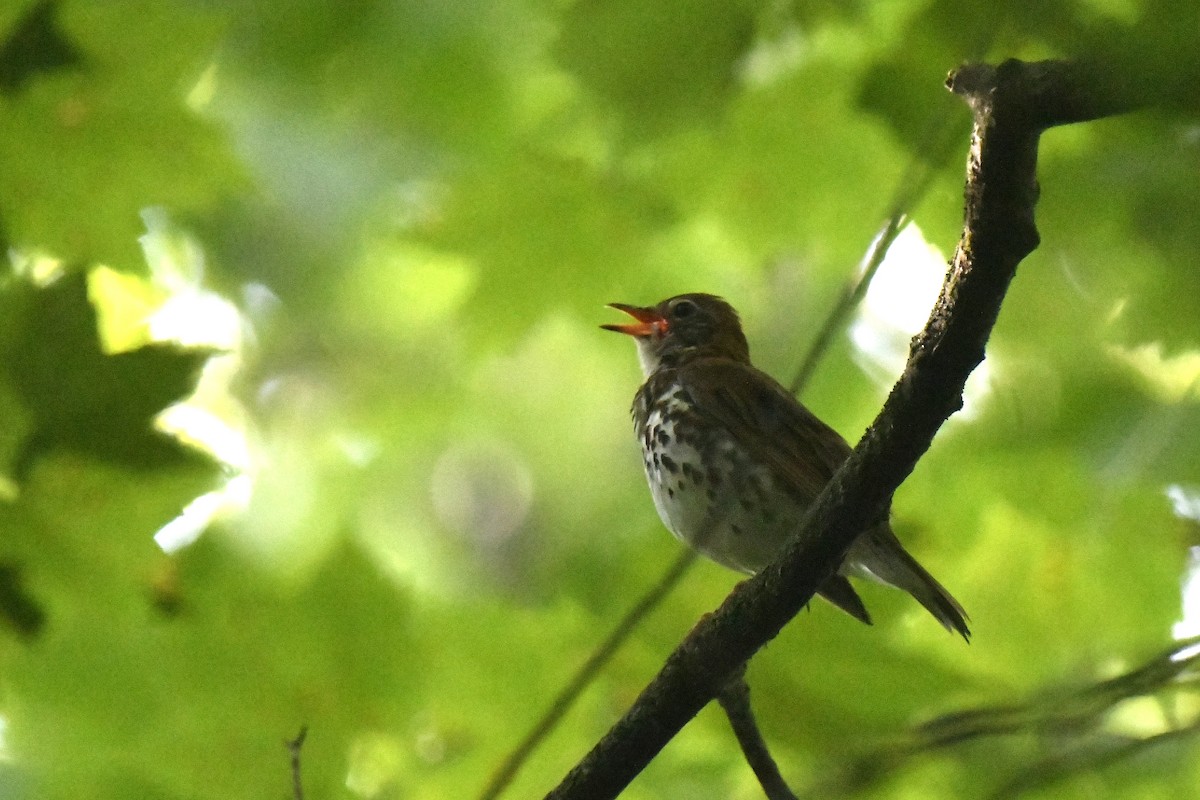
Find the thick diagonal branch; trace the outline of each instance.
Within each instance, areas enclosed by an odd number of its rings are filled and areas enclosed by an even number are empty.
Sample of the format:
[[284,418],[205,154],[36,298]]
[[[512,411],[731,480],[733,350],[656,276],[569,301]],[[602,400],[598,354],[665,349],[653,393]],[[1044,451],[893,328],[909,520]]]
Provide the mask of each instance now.
[[1035,173],[1038,137],[1046,127],[1124,111],[1132,104],[1127,95],[1104,103],[1104,85],[1096,89],[1086,82],[1092,73],[1065,62],[1023,63],[1011,61],[997,67],[967,66],[952,75],[947,85],[970,103],[975,119],[967,177],[965,227],[940,296],[924,331],[914,339],[908,364],[875,422],[813,505],[780,560],[736,588],[717,611],[704,617],[670,656],[663,668],[622,718],[548,796],[551,800],[615,798],[681,728],[726,686],[730,678],[812,598],[816,588],[836,570],[857,534],[884,516],[894,491],[912,470],[945,420],[961,406],[965,380],[983,358],[985,345],[1018,263],[1038,245],[1032,210],[1038,194]]

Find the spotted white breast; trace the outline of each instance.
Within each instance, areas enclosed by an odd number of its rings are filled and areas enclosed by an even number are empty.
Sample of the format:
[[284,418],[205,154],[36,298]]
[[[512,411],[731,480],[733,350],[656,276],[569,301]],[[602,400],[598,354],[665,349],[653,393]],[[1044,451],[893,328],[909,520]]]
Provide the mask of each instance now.
[[707,430],[704,439],[697,435],[696,413],[686,392],[675,387],[655,400],[635,403],[634,414],[642,449],[645,472],[656,509],[665,526],[678,538],[721,565],[749,574],[765,566],[775,555],[800,513],[785,500],[782,514],[778,513],[781,502],[768,469],[749,460],[722,431]]

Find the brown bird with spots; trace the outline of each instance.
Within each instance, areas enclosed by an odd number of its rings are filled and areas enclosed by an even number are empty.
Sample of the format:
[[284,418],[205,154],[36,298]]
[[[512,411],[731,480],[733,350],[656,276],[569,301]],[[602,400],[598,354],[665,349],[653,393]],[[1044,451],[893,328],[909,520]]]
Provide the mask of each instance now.
[[[816,417],[776,381],[750,364],[749,349],[736,311],[715,295],[695,293],[672,297],[652,307],[610,304],[634,318],[633,323],[601,326],[634,337],[645,380],[632,405],[635,433],[642,447],[645,472],[659,516],[675,536],[715,562],[750,575],[772,562],[812,502],[852,450],[843,437]],[[839,571],[820,587],[819,594],[859,620],[870,624],[870,615],[846,576],[864,577],[907,591],[946,628],[969,638],[968,618],[960,604],[904,549],[886,521],[858,535]]]

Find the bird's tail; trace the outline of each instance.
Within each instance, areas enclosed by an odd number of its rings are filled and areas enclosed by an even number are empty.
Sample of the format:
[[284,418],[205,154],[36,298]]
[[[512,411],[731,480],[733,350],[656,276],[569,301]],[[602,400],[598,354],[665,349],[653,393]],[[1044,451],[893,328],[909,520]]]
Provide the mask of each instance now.
[[955,598],[923,567],[906,551],[887,525],[882,525],[860,536],[853,546],[846,561],[848,570],[906,591],[934,616],[947,630],[958,633],[969,642],[970,633],[967,614]]

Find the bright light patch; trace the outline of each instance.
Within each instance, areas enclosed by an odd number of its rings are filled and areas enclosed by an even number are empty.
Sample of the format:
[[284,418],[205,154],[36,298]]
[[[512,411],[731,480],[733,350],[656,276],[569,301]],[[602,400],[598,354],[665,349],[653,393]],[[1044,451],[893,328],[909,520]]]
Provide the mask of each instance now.
[[252,466],[252,455],[244,429],[223,416],[203,406],[189,403],[180,403],[167,408],[156,418],[155,427],[186,443],[210,452],[220,463],[243,472]]
[[217,65],[215,61],[206,67],[187,95],[186,102],[191,110],[198,113],[204,111],[211,103],[215,95],[217,87]]
[[361,261],[341,285],[340,300],[348,318],[377,331],[385,331],[404,336],[438,325],[453,315],[468,299],[477,282],[477,270],[466,260],[428,248],[413,246],[398,247],[393,243],[382,242],[369,248]]
[[243,285],[242,290],[242,305],[252,320],[259,320],[268,317],[277,311],[281,304],[279,297],[267,286],[259,282],[251,282]]
[[149,208],[142,211],[142,218],[148,232],[138,238],[154,281],[168,291],[175,293],[198,287],[204,275],[205,267],[203,252],[199,244],[187,234],[173,225],[163,208]]
[[[938,248],[928,243],[915,223],[909,223],[894,240],[872,281],[849,333],[857,352],[857,360],[866,372],[882,386],[890,386],[905,366],[912,337],[923,328],[938,297],[947,269],[947,258]],[[984,396],[989,378],[989,363],[985,361],[976,368],[967,384],[963,410],[955,418],[970,419],[972,406]]]
[[348,463],[360,468],[366,468],[380,455],[381,447],[377,441],[366,436],[345,432],[333,432],[332,437],[333,443],[343,455]]
[[[1182,619],[1172,627],[1172,635],[1178,640],[1200,636],[1200,546],[1193,546],[1188,548],[1188,562],[1182,583]],[[1172,504],[1174,513],[1180,518],[1200,525],[1200,489],[1175,484],[1167,487],[1166,494]],[[1193,648],[1187,648],[1176,655],[1175,660],[1191,657],[1200,651],[1200,644]]]
[[190,235],[173,225],[163,209],[147,209],[142,214],[147,231],[140,239],[151,276],[149,280],[100,267],[89,274],[89,287],[107,346],[113,350],[134,349],[149,342],[172,342],[188,348],[210,348],[223,354],[208,360],[193,396],[159,413],[154,426],[181,441],[206,452],[236,473],[220,488],[197,497],[155,534],[155,541],[165,552],[174,552],[196,540],[216,519],[242,512],[248,507],[254,486],[255,460],[246,430],[247,415],[228,389],[242,362],[241,351],[251,325],[234,304],[222,296],[203,287],[205,264],[202,248]]
[[1119,736],[1142,739],[1157,735],[1171,729],[1171,725],[1165,713],[1161,697],[1142,695],[1129,698],[1116,704],[1109,713],[1105,723],[1105,731]]
[[25,278],[37,286],[47,286],[57,280],[64,273],[64,266],[61,260],[40,252],[12,249],[9,253],[9,258],[14,274]]
[[747,85],[754,87],[765,87],[794,72],[802,66],[806,57],[811,49],[799,26],[791,25],[771,37],[762,37],[744,58],[741,67],[741,74]]
[[1177,484],[1169,485],[1165,492],[1173,507],[1173,511],[1178,517],[1200,523],[1200,488],[1194,487],[1187,487]]
[[205,270],[203,252],[192,238],[174,227],[162,209],[149,209],[142,213],[148,232],[139,238],[151,275],[150,280],[102,266],[91,270],[88,277],[90,298],[97,310],[101,339],[107,353],[130,350],[149,342],[174,342],[186,347],[209,347],[231,353],[241,348],[245,324],[237,306],[218,294],[202,287]]
[[97,311],[98,336],[104,353],[117,353],[135,349],[149,342],[146,321],[167,298],[167,291],[135,274],[119,272],[106,266],[98,266],[87,273],[89,299]]
[[173,553],[193,543],[215,521],[221,518],[241,513],[248,507],[254,483],[248,475],[239,475],[229,480],[222,488],[199,496],[186,506],[181,514],[158,530],[153,539],[165,553]]
[[475,540],[493,546],[510,538],[526,520],[530,509],[533,492],[533,478],[521,455],[507,443],[493,440],[479,440],[452,445],[439,457],[432,472],[430,489],[434,508],[442,525],[467,540]]
[[349,748],[349,767],[345,786],[357,795],[368,798],[374,797],[395,784],[401,776],[409,748],[400,737],[385,732],[372,732],[359,735]]
[[[1184,647],[1172,655],[1171,660],[1176,663],[1189,660],[1200,654],[1200,642],[1196,642],[1188,646]],[[1189,637],[1177,637],[1178,640]]]
[[870,285],[850,331],[850,337],[858,352],[860,364],[881,384],[889,384],[902,369],[907,357],[909,339],[922,327],[937,296],[945,273],[945,259],[939,251],[925,241],[916,225],[910,224],[901,231],[889,249]]
[[173,227],[160,208],[142,212],[148,231],[140,239],[154,283],[167,295],[153,312],[145,316],[150,339],[157,341],[172,341],[188,347],[207,346],[222,350],[235,351],[241,346],[245,324],[237,307],[221,295],[204,289],[202,285],[206,269],[203,251],[193,238]]
[[242,316],[236,307],[226,299],[212,292],[200,291],[190,291],[171,296],[146,321],[151,340],[176,342],[185,347],[197,347],[208,346],[223,350],[235,350],[241,343]]
[[463,260],[451,257],[438,257],[431,254],[424,258],[413,258],[401,271],[402,277],[395,283],[396,295],[395,303],[403,310],[403,314],[414,326],[428,324],[442,320],[464,302],[476,281],[475,271]]
[[1192,350],[1165,357],[1161,341],[1133,347],[1111,345],[1107,347],[1108,355],[1136,372],[1146,383],[1159,400],[1168,403],[1179,403],[1189,396],[1200,397],[1200,351]]

